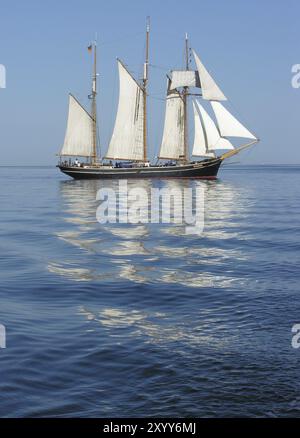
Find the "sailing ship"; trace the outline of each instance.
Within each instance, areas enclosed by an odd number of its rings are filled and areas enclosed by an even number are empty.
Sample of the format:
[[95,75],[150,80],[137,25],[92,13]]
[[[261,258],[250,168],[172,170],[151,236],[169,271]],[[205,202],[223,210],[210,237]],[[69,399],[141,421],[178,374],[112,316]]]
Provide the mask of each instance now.
[[[146,38],[146,55],[143,78],[140,82],[132,75],[124,63],[118,59],[119,81],[119,100],[114,129],[107,152],[102,158],[98,152],[97,99],[97,42],[88,47],[94,54],[91,100],[91,112],[87,111],[74,96],[70,94],[67,128],[58,166],[62,172],[76,179],[133,178],[191,178],[216,179],[221,164],[227,159],[258,142],[260,140],[226,109],[223,103],[227,98],[219,87],[194,50],[190,49],[187,34],[185,40],[186,65],[184,70],[172,70],[167,79],[166,112],[161,146],[155,165],[148,160],[148,138],[147,125],[148,111],[149,53],[150,23],[147,21]],[[189,143],[189,100],[190,96],[192,101],[194,124],[194,142],[190,156]],[[200,99],[209,102],[215,116],[215,121],[208,113]],[[247,139],[247,142],[235,148],[229,138]],[[191,69],[190,56],[192,52],[196,69]]]

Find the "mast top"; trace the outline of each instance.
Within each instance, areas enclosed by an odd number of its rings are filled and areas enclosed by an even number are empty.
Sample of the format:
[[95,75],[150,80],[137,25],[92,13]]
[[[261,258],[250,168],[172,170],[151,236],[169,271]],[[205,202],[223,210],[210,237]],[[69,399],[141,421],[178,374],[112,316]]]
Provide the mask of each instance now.
[[186,33],[185,38],[185,43],[186,59],[186,69],[189,70],[189,66],[190,62],[189,57],[189,40],[188,33]]

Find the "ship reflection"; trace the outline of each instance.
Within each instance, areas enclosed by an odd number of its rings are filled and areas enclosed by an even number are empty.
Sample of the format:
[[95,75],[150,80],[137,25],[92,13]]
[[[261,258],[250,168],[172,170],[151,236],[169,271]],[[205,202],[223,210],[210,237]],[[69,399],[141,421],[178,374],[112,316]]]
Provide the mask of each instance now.
[[151,189],[156,188],[180,189],[201,187],[204,191],[205,209],[205,229],[202,235],[186,235],[186,223],[175,224],[141,223],[135,225],[112,223],[101,225],[96,218],[96,211],[100,202],[96,200],[97,191],[103,187],[113,189],[118,193],[119,187],[119,180],[89,180],[60,182],[61,208],[64,226],[54,233],[63,246],[64,257],[59,257],[48,265],[49,271],[74,281],[119,281],[126,280],[138,283],[156,282],[180,284],[197,288],[210,286],[227,287],[233,280],[229,275],[216,275],[214,269],[229,259],[244,259],[245,255],[233,249],[221,248],[220,241],[238,236],[237,218],[240,222],[241,216],[247,215],[247,203],[237,187],[232,184],[218,181],[170,180],[128,180],[128,189],[142,187],[149,195],[147,208],[150,209]]

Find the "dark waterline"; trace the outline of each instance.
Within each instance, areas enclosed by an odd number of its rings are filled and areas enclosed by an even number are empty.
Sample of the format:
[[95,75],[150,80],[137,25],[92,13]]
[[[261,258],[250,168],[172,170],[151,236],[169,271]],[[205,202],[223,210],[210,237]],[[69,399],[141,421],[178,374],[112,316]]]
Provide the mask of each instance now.
[[[51,167],[0,167],[1,212],[0,217],[0,321],[7,329],[7,349],[0,349],[0,416],[112,417],[117,416],[218,416],[300,416],[300,398],[298,376],[299,350],[291,349],[292,326],[300,321],[299,283],[300,241],[299,216],[300,166],[225,166],[216,182],[197,182],[205,191],[205,230],[203,236],[187,236],[183,225],[102,226],[96,220],[96,193],[103,181],[70,181]],[[164,187],[184,187],[190,183],[177,181],[160,182]],[[153,183],[145,180],[132,183],[149,189]]]

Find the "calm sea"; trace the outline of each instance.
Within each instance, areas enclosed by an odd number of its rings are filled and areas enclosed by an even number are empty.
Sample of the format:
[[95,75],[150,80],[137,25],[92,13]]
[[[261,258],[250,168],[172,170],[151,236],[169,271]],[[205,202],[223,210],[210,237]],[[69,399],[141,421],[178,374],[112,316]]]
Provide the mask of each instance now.
[[64,417],[169,416],[181,417],[300,416],[300,351],[292,348],[292,326],[300,321],[300,166],[236,167],[224,167],[216,182],[134,181],[131,186],[150,188],[152,184],[170,187],[202,185],[205,195],[205,228],[203,236],[187,235],[183,225],[100,225],[96,220],[96,193],[100,187],[117,184],[98,181],[71,181],[53,168],[0,168],[0,323],[6,327],[6,349],[0,349],[0,417]]

